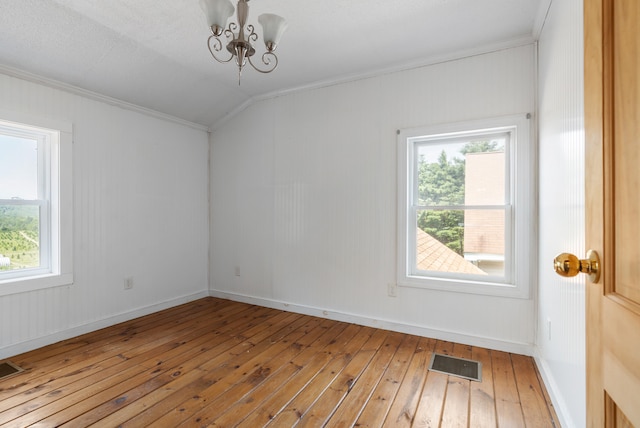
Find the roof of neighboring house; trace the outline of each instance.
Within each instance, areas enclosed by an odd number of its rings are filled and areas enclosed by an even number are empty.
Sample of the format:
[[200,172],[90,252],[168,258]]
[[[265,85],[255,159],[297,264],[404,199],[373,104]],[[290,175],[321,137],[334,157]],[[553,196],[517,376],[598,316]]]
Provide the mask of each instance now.
[[416,228],[417,232],[417,248],[416,259],[418,269],[443,272],[452,272],[474,274],[486,275],[486,273],[443,244],[436,239],[419,228]]

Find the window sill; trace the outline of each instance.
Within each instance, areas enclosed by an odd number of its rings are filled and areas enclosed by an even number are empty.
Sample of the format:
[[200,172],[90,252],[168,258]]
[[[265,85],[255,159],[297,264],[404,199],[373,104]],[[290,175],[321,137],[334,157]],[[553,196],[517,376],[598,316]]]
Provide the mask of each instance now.
[[518,286],[495,282],[467,281],[463,281],[456,279],[450,279],[430,277],[406,276],[398,280],[398,286],[401,287],[442,291],[491,296],[510,298],[529,299],[529,292],[528,287]]
[[73,285],[73,273],[67,273],[65,274],[50,274],[9,279],[5,280],[0,280],[0,296],[22,293],[55,287]]

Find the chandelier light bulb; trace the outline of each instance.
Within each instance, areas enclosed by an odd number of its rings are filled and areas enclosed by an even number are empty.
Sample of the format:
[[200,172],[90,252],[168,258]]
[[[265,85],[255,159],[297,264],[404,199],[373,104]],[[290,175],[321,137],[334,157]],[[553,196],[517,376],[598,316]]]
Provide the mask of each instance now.
[[274,14],[266,13],[258,16],[258,22],[263,26],[263,37],[265,45],[270,52],[275,49],[288,25],[287,21],[283,18]]
[[208,26],[212,29],[212,32],[218,36],[222,35],[223,32],[229,18],[234,13],[234,8],[232,4],[229,0],[200,0],[200,5],[206,16]]

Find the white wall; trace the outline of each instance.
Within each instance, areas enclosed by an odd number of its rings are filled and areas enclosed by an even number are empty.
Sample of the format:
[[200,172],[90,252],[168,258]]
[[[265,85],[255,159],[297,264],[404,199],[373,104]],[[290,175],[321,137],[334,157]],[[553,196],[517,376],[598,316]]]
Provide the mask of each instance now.
[[532,352],[535,338],[535,299],[513,299],[400,287],[397,298],[387,295],[387,284],[396,281],[396,129],[532,112],[535,98],[535,46],[529,45],[497,52],[322,88],[303,90],[257,102],[215,131],[211,140],[211,294],[266,305],[428,335],[434,337],[526,353]]
[[565,427],[586,427],[585,414],[585,275],[572,279],[564,279],[553,273],[552,260],[560,252],[571,252],[581,257],[585,256],[584,229],[584,134],[583,85],[583,13],[581,0],[557,0],[552,2],[539,42],[539,62],[540,190],[540,253],[538,327],[537,345],[539,354],[538,363],[546,379]]
[[[16,112],[72,123],[74,131],[73,157],[74,205],[74,265],[75,281],[73,285],[0,297],[0,359],[15,354],[158,309],[207,295],[208,209],[208,135],[204,130],[144,114],[39,84],[0,74],[0,111]],[[134,289],[125,291],[123,285],[124,277],[134,278]]]

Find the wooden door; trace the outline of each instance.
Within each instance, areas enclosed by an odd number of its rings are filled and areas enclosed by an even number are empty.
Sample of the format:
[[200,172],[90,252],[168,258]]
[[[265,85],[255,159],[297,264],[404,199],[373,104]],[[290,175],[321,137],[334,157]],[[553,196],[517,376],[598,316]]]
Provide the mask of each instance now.
[[585,107],[586,149],[586,201],[587,247],[596,250],[601,256],[602,277],[597,284],[587,283],[587,420],[590,427],[636,426],[640,428],[640,68],[640,34],[638,24],[640,20],[640,0],[585,0]]

